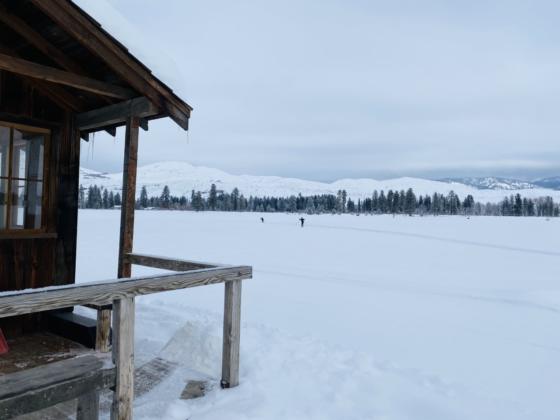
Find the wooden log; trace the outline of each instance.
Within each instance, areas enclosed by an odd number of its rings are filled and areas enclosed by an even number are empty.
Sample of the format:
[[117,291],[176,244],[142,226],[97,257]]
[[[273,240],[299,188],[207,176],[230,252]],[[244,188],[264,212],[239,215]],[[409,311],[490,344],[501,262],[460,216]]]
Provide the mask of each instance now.
[[77,407],[76,420],[99,420],[99,391],[91,391],[79,397]]
[[125,259],[128,263],[137,265],[173,271],[185,271],[208,268],[219,267],[223,267],[224,265],[210,263],[189,261],[157,256],[133,253],[135,254],[126,254]]
[[69,307],[79,305],[93,304],[104,305],[117,299],[167,291],[201,286],[251,278],[252,274],[252,268],[247,266],[236,266],[193,270],[188,272],[149,276],[119,280],[111,280],[59,286],[0,293],[0,318]]
[[65,71],[8,55],[0,53],[0,69],[17,74],[72,87],[97,94],[120,99],[128,99],[136,95],[133,90],[119,86],[114,85],[94,79]]
[[118,268],[118,278],[131,277],[131,264],[125,261],[125,256],[132,252],[133,244],[134,220],[134,215],[136,199],[136,184],[137,162],[138,146],[139,124],[139,118],[135,116],[127,117],[126,126],[123,181],[120,234]]
[[239,362],[240,340],[241,299],[242,283],[240,280],[225,283],[224,323],[223,328],[223,346],[222,369],[222,374],[221,387],[228,388],[236,387],[239,383]]
[[131,420],[133,416],[134,378],[134,335],[135,303],[133,298],[124,298],[114,302],[113,322],[114,330],[113,358],[116,369],[116,379],[111,416],[111,420]]
[[159,111],[146,97],[139,97],[113,105],[109,105],[104,107],[82,113],[76,116],[76,120],[78,127],[81,131],[91,131],[103,129],[105,127],[113,126],[126,123],[127,119],[132,116],[136,116],[142,118],[158,115]]
[[111,362],[110,357],[90,354],[83,356],[52,363],[0,377],[0,418],[6,419],[40,410],[54,405],[63,402],[78,398],[87,393],[104,389],[114,386],[115,382],[115,369]]
[[109,343],[111,324],[111,309],[101,309],[97,311],[96,346],[95,344],[95,349],[100,352],[105,353],[109,351]]

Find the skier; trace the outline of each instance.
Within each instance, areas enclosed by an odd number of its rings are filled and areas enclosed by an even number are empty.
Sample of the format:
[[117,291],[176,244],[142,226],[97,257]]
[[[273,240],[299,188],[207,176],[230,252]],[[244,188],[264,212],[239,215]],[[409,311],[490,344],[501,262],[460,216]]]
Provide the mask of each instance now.
[[304,226],[305,219],[302,217],[299,219],[300,221],[302,229]]
[[262,224],[263,222],[264,224],[264,217],[262,217],[260,219]]

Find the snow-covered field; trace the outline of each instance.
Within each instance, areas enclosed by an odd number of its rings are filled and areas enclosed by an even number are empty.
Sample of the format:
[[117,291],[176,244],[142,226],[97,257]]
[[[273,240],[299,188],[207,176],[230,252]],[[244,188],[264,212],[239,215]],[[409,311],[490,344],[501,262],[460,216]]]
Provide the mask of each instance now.
[[[135,251],[197,260],[254,265],[254,279],[243,282],[241,361],[241,386],[224,392],[215,386],[206,397],[188,402],[178,399],[188,377],[199,376],[218,382],[220,373],[223,285],[148,296],[137,299],[136,357],[139,364],[158,354],[181,363],[181,368],[151,393],[136,401],[135,419],[424,419],[428,420],[473,419],[559,419],[558,388],[560,381],[560,342],[559,219],[529,218],[496,218],[356,216],[306,216],[306,227],[299,228],[296,215],[266,214],[262,225],[258,214],[137,211],[136,216]],[[80,211],[78,277],[81,282],[113,277],[116,270],[119,213],[115,211]],[[138,268],[134,274],[149,272]]]

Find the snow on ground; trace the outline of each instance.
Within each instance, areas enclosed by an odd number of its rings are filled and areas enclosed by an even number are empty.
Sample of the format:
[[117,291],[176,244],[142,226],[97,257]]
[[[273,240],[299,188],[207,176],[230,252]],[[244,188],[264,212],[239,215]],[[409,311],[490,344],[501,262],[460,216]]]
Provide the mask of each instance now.
[[[430,419],[558,419],[557,386],[560,381],[560,289],[557,273],[560,251],[557,245],[559,219],[470,217],[306,216],[306,228],[299,228],[296,215],[264,214],[265,224],[259,223],[260,214],[141,211],[136,213],[135,251],[197,260],[254,265],[254,279],[244,281],[243,291],[241,355],[241,386],[224,392],[215,386],[205,398],[186,402],[178,399],[187,378],[210,378],[216,385],[220,375],[223,284],[138,298],[136,337],[136,357],[139,364],[158,354],[181,363],[181,368],[151,393],[136,401],[135,416],[141,419]],[[118,211],[80,211],[78,255],[78,279],[82,282],[115,276],[119,217]],[[148,273],[148,269],[136,269],[135,274]]]

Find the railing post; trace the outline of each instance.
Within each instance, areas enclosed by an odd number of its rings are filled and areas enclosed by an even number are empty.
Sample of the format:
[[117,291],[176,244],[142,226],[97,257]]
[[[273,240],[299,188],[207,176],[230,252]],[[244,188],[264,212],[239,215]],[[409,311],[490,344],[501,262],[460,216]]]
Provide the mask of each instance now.
[[119,300],[115,300],[113,306],[113,358],[116,368],[116,383],[113,398],[113,402],[111,414],[111,420],[132,420],[133,414],[134,362],[134,330],[135,308],[134,298],[124,298]]
[[109,343],[111,324],[111,311],[110,307],[104,306],[97,309],[97,317],[96,340],[95,349],[100,352],[105,353],[109,352]]
[[222,377],[221,384],[222,388],[230,388],[239,385],[239,361],[240,339],[241,292],[242,292],[242,280],[234,280],[225,282],[224,324],[223,329],[223,347],[222,370]]

